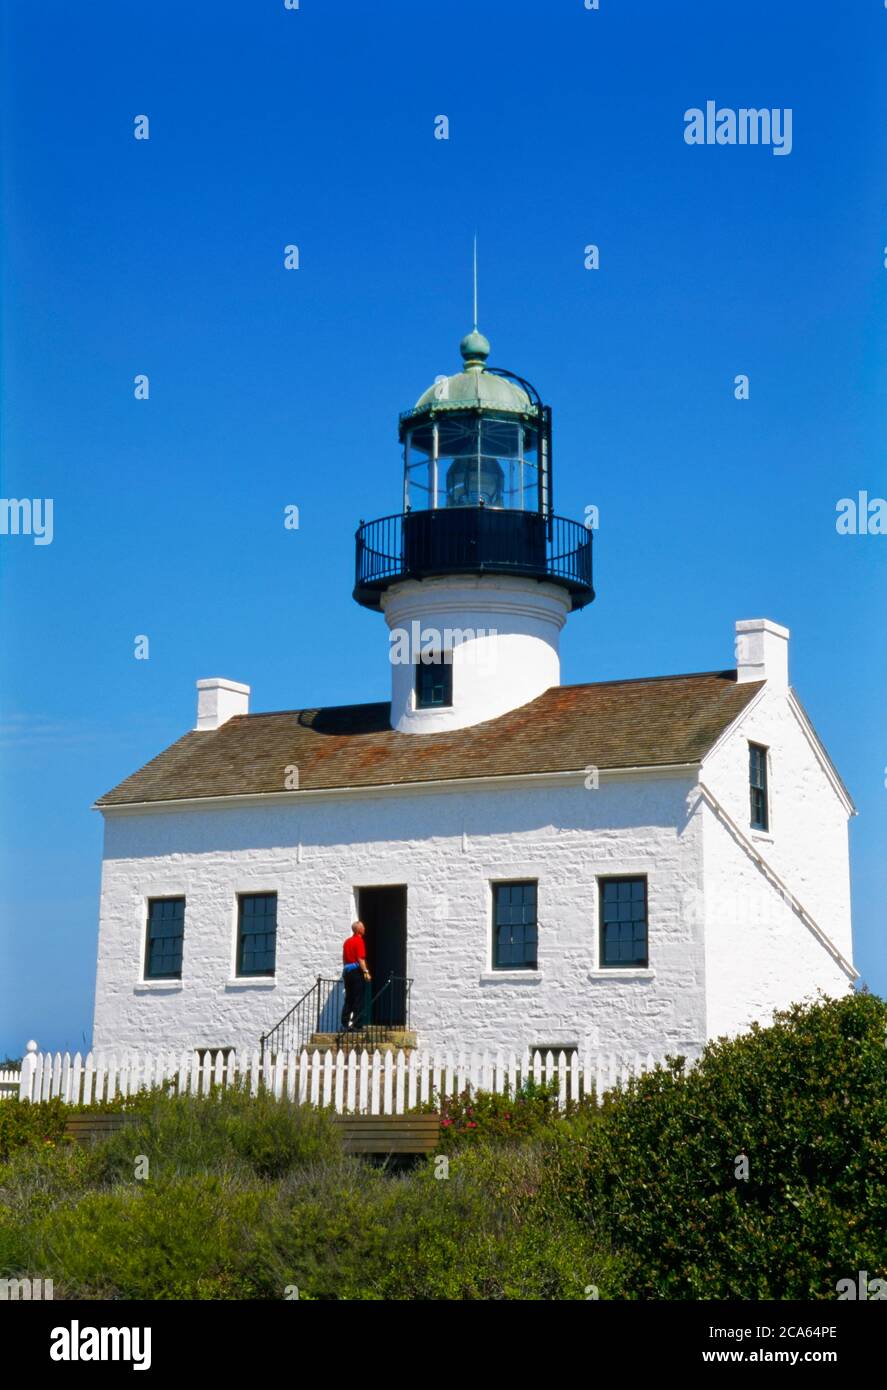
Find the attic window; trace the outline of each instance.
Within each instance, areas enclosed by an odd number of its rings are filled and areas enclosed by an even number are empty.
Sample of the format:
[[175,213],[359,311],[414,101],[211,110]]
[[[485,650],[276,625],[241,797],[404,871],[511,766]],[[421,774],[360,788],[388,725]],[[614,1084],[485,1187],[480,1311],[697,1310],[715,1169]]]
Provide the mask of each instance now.
[[767,832],[769,828],[768,779],[768,750],[765,746],[749,743],[750,822],[752,829]]

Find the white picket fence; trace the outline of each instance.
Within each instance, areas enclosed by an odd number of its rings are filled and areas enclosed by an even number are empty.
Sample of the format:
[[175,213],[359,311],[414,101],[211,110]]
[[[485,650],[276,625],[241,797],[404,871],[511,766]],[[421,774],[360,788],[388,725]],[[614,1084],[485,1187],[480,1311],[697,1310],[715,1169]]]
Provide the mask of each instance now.
[[20,1073],[18,1069],[0,1069],[0,1100],[10,1097],[18,1097],[20,1088]]
[[651,1055],[579,1055],[575,1052],[498,1053],[324,1051],[304,1050],[267,1058],[263,1069],[260,1054],[188,1050],[180,1054],[126,1055],[40,1053],[29,1049],[22,1062],[19,1099],[37,1101],[58,1097],[71,1104],[87,1104],[133,1094],[144,1088],[166,1085],[180,1093],[205,1094],[213,1087],[245,1083],[254,1095],[263,1085],[276,1096],[350,1113],[399,1114],[427,1102],[457,1095],[467,1089],[514,1093],[531,1077],[536,1083],[557,1081],[559,1104],[593,1095],[600,1101],[603,1093],[654,1067],[657,1060]]

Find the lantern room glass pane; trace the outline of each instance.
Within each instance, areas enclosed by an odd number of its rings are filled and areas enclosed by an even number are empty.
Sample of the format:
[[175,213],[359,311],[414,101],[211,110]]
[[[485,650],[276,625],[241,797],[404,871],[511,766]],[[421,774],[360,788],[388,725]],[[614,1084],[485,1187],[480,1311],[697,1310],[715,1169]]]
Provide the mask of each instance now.
[[502,458],[517,458],[519,453],[519,439],[520,425],[518,421],[485,417],[481,422],[481,434],[482,454]]
[[434,457],[434,425],[426,422],[407,434],[404,445],[405,477],[405,500],[410,509],[427,509],[437,505],[434,494],[435,482]]
[[484,430],[487,422],[476,416],[446,416],[438,421],[439,471],[445,493],[444,506],[451,507],[487,505],[493,507],[502,507],[503,503],[504,474],[497,458],[484,452]]
[[539,510],[538,431],[532,426],[519,422],[515,425],[516,441],[514,448],[502,461],[506,472],[505,506],[515,510],[534,511]]
[[512,417],[455,412],[416,424],[405,436],[405,500],[411,511],[439,507],[485,507],[536,512],[540,509],[539,434],[536,426]]

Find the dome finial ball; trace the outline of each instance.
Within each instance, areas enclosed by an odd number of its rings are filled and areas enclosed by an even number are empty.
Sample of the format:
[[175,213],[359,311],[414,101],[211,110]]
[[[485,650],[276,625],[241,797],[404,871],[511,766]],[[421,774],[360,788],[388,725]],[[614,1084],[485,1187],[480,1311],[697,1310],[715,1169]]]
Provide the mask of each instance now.
[[460,352],[462,356],[465,368],[483,368],[490,351],[490,344],[486,337],[476,329],[473,330],[463,338],[460,344]]

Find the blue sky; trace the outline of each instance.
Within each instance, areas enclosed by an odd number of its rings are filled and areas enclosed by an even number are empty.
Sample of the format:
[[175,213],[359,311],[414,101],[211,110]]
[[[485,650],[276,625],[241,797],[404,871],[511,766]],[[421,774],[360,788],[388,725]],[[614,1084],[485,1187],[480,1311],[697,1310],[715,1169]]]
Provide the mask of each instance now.
[[[792,628],[791,678],[860,808],[851,831],[857,962],[868,985],[887,994],[883,915],[887,877],[886,537],[836,534],[836,501],[864,490],[885,497],[883,370],[885,287],[883,5],[757,0],[737,6],[605,0],[595,13],[578,0],[453,0],[446,6],[348,0],[149,5],[43,3],[6,8],[3,51],[2,496],[54,498],[53,544],[0,536],[4,603],[0,1052],[20,1053],[28,1036],[46,1047],[81,1047],[90,1040],[102,829],[93,800],[193,725],[196,678],[220,673],[252,684],[254,710],[387,698],[385,625],[350,599],[355,524],[400,509],[396,418],[439,373],[458,369],[458,341],[470,326],[471,234],[480,237],[480,320],[498,363],[531,378],[555,410],[556,510],[576,518],[597,504],[596,602],[567,626],[563,678],[572,682],[729,667],[735,619],[765,615]],[[793,109],[793,149],[685,144],[683,112],[706,104]],[[150,376],[150,400],[133,399],[135,374]],[[283,247],[300,246],[300,270],[284,270]],[[583,268],[586,244],[600,246],[600,270]],[[297,533],[281,524],[286,504],[301,509]],[[750,376],[749,400],[733,398],[736,374]],[[150,141],[132,138],[139,114],[149,115]],[[138,634],[150,637],[150,660],[133,659]],[[433,139],[438,114],[449,116],[450,140]]]

